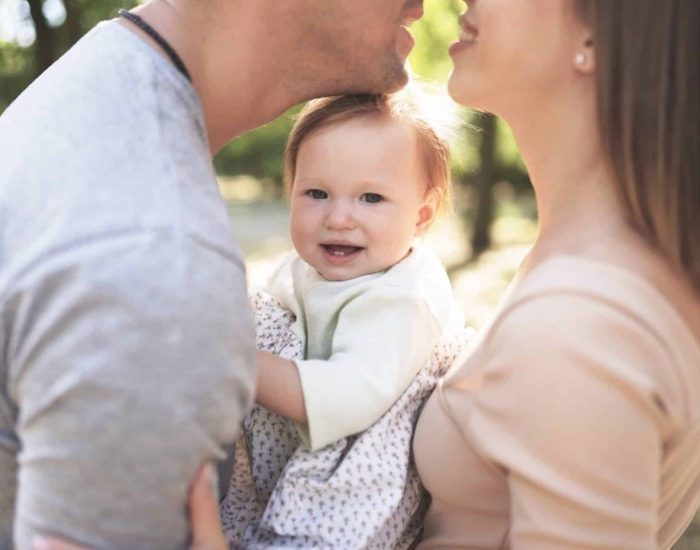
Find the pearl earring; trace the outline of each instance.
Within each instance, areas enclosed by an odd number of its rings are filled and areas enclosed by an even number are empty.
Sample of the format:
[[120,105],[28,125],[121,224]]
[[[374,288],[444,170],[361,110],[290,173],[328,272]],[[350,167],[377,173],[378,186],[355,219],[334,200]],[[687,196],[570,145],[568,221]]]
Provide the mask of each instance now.
[[575,62],[577,66],[581,66],[585,63],[586,59],[584,52],[580,52],[576,54],[575,58]]

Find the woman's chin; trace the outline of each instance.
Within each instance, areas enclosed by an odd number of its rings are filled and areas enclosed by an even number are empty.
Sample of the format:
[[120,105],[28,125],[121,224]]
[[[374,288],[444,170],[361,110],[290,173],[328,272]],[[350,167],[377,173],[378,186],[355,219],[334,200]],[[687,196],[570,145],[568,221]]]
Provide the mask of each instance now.
[[460,105],[469,108],[490,112],[493,107],[492,99],[494,94],[489,92],[490,87],[486,86],[478,86],[477,82],[477,78],[469,75],[461,74],[455,70],[450,76],[447,85],[447,90],[451,98]]
[[454,72],[449,79],[447,89],[450,96],[456,103],[466,107],[479,107],[475,104],[476,98],[474,92],[471,86],[469,86],[464,77],[457,77]]

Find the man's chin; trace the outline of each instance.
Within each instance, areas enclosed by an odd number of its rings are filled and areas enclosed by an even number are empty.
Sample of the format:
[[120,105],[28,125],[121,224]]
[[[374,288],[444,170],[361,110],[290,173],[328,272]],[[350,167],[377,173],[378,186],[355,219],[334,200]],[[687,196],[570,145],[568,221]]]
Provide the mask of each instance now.
[[391,57],[387,58],[381,66],[377,64],[370,67],[357,68],[353,71],[346,71],[342,79],[337,82],[335,86],[330,86],[324,89],[315,90],[313,97],[355,94],[380,94],[398,91],[407,84],[409,78],[410,66],[395,52]]
[[409,82],[410,66],[404,58],[400,62],[394,72],[391,79],[387,81],[387,88],[384,92],[394,92],[404,87]]
[[409,79],[410,67],[403,56],[395,54],[391,60],[385,64],[385,68],[381,75],[378,79],[377,84],[372,91],[372,93],[389,93],[397,91],[404,87],[407,83]]

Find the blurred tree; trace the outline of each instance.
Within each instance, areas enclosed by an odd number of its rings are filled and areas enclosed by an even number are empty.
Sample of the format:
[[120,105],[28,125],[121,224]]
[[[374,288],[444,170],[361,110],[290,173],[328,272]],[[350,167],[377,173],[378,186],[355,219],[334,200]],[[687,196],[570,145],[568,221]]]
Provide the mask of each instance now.
[[226,175],[247,174],[258,178],[272,180],[278,183],[281,192],[283,175],[283,154],[288,135],[291,130],[295,114],[299,112],[302,106],[296,106],[274,121],[264,126],[250,132],[241,137],[230,142],[218,153],[214,160],[216,169],[219,174]]
[[477,255],[488,249],[491,245],[490,228],[494,216],[493,193],[493,186],[497,182],[498,170],[496,158],[497,120],[493,115],[485,114],[481,119],[481,143],[479,149],[481,160],[475,183],[476,196],[475,214],[471,241],[473,254]]
[[0,111],[4,110],[6,106],[27,87],[33,78],[34,59],[25,49],[15,44],[4,44],[0,43]]
[[9,7],[16,6],[16,10],[6,10],[6,14],[15,11],[16,21],[12,21],[16,29],[30,29],[34,37],[23,35],[20,40],[0,41],[0,112],[4,110],[31,81],[48,67],[90,29],[100,21],[114,17],[119,8],[131,8],[138,4],[139,0],[53,0],[53,17],[47,17],[49,4],[48,0],[0,0],[0,3],[8,2]]
[[81,14],[82,8],[81,3],[77,0],[63,0],[66,12],[65,27],[65,33],[64,35],[68,44],[73,44],[79,40],[87,29],[84,29],[81,23]]
[[[462,115],[465,124],[461,134],[452,147],[454,183],[470,189],[471,204],[462,213],[471,229],[471,244],[474,257],[487,249],[491,243],[490,229],[495,213],[493,193],[494,185],[500,181],[508,181],[517,189],[530,191],[529,180],[513,137],[508,127],[494,116],[463,110]],[[464,2],[460,0],[425,0],[426,16],[413,27],[418,45],[411,54],[410,61],[415,72],[422,77],[445,83],[453,66],[448,54],[449,45],[456,40],[459,33],[459,15],[464,9]]]
[[33,48],[35,56],[35,76],[37,76],[50,66],[57,58],[53,42],[53,34],[43,13],[44,0],[28,0],[32,20],[35,32],[35,43]]

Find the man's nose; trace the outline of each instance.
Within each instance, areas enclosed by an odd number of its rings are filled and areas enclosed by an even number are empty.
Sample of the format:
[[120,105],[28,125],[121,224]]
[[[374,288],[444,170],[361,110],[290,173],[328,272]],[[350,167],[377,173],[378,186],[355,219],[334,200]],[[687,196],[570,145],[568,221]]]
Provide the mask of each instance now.
[[352,229],[355,225],[354,207],[346,201],[332,201],[329,203],[324,222],[327,229]]

